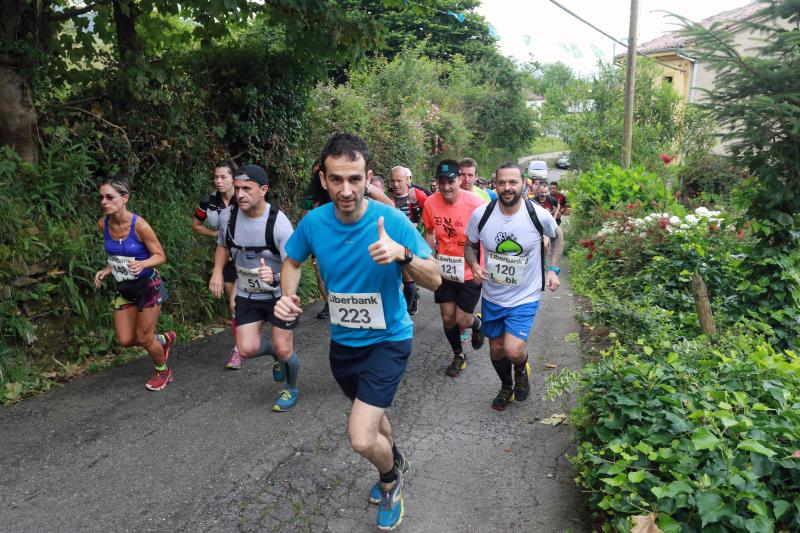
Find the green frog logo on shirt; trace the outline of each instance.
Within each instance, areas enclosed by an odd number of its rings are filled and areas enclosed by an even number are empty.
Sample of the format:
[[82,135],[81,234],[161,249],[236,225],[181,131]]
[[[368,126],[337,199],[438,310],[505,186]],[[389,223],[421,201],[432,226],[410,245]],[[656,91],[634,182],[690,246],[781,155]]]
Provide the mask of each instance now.
[[514,235],[503,232],[498,232],[495,239],[497,243],[496,252],[500,254],[513,255],[521,255],[523,252],[523,248],[517,241]]

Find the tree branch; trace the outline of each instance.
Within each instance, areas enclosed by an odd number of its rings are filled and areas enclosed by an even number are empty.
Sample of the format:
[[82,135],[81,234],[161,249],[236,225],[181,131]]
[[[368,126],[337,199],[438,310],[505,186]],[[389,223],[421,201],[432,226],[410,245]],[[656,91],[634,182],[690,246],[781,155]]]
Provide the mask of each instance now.
[[47,17],[50,22],[57,22],[70,19],[74,17],[82,15],[95,9],[96,2],[80,8],[76,8],[56,13],[52,13]]

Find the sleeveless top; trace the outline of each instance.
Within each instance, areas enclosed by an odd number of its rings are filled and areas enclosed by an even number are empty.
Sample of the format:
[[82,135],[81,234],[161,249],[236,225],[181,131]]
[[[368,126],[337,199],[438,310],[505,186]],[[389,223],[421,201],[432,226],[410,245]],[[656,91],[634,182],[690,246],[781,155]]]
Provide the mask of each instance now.
[[[138,261],[145,260],[152,256],[144,243],[140,241],[135,232],[135,227],[138,217],[134,212],[129,233],[125,239],[113,239],[110,234],[109,225],[109,216],[105,216],[104,225],[105,249],[109,256],[118,256],[132,258]],[[136,277],[140,278],[152,276],[153,268],[146,268]]]

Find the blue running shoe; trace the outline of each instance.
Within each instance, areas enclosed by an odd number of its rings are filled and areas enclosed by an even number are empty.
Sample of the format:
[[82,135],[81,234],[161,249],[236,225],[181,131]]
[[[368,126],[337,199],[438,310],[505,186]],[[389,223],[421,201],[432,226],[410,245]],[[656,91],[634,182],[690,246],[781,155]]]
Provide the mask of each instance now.
[[387,492],[381,491],[381,500],[379,504],[377,515],[377,525],[380,530],[386,531],[393,530],[401,523],[404,513],[404,506],[402,496],[402,488],[403,480],[402,475],[398,472],[396,481],[393,487]]
[[285,375],[281,361],[276,360],[273,365],[272,372],[273,378],[275,382],[283,382],[285,379]]
[[[406,474],[410,468],[410,461],[399,451],[399,457],[395,459],[394,464],[395,468],[403,474]],[[373,504],[377,504],[380,503],[381,497],[381,491],[380,482],[376,482],[370,491],[369,502]]]
[[286,412],[294,407],[298,400],[299,390],[295,388],[286,387],[280,391],[279,395],[273,407],[273,411],[278,412]]
[[466,343],[470,340],[470,336],[469,332],[465,329],[461,329],[460,336],[460,340],[462,344]]

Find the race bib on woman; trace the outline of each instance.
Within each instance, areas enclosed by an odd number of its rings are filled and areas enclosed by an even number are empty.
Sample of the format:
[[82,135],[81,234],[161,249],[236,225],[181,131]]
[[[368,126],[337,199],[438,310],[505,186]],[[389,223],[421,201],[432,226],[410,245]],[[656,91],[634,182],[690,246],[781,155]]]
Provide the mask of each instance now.
[[272,286],[261,280],[258,272],[259,268],[252,269],[236,266],[239,286],[241,288],[246,292],[251,293],[262,293],[275,291],[275,287]]
[[463,283],[465,282],[465,262],[463,257],[442,255],[438,255],[437,259],[441,276],[444,279],[456,282]]
[[111,272],[116,281],[119,282],[136,279],[138,277],[130,271],[128,267],[128,263],[132,258],[128,256],[123,256],[115,255],[113,256],[108,256],[108,264],[111,268]]
[[343,327],[355,329],[367,329],[386,330],[386,325],[383,310],[382,301],[380,293],[338,293],[330,292],[328,298],[331,323]]
[[488,252],[487,265],[490,279],[501,284],[514,285],[520,285],[524,277],[524,270],[527,263],[527,256],[513,256]]

